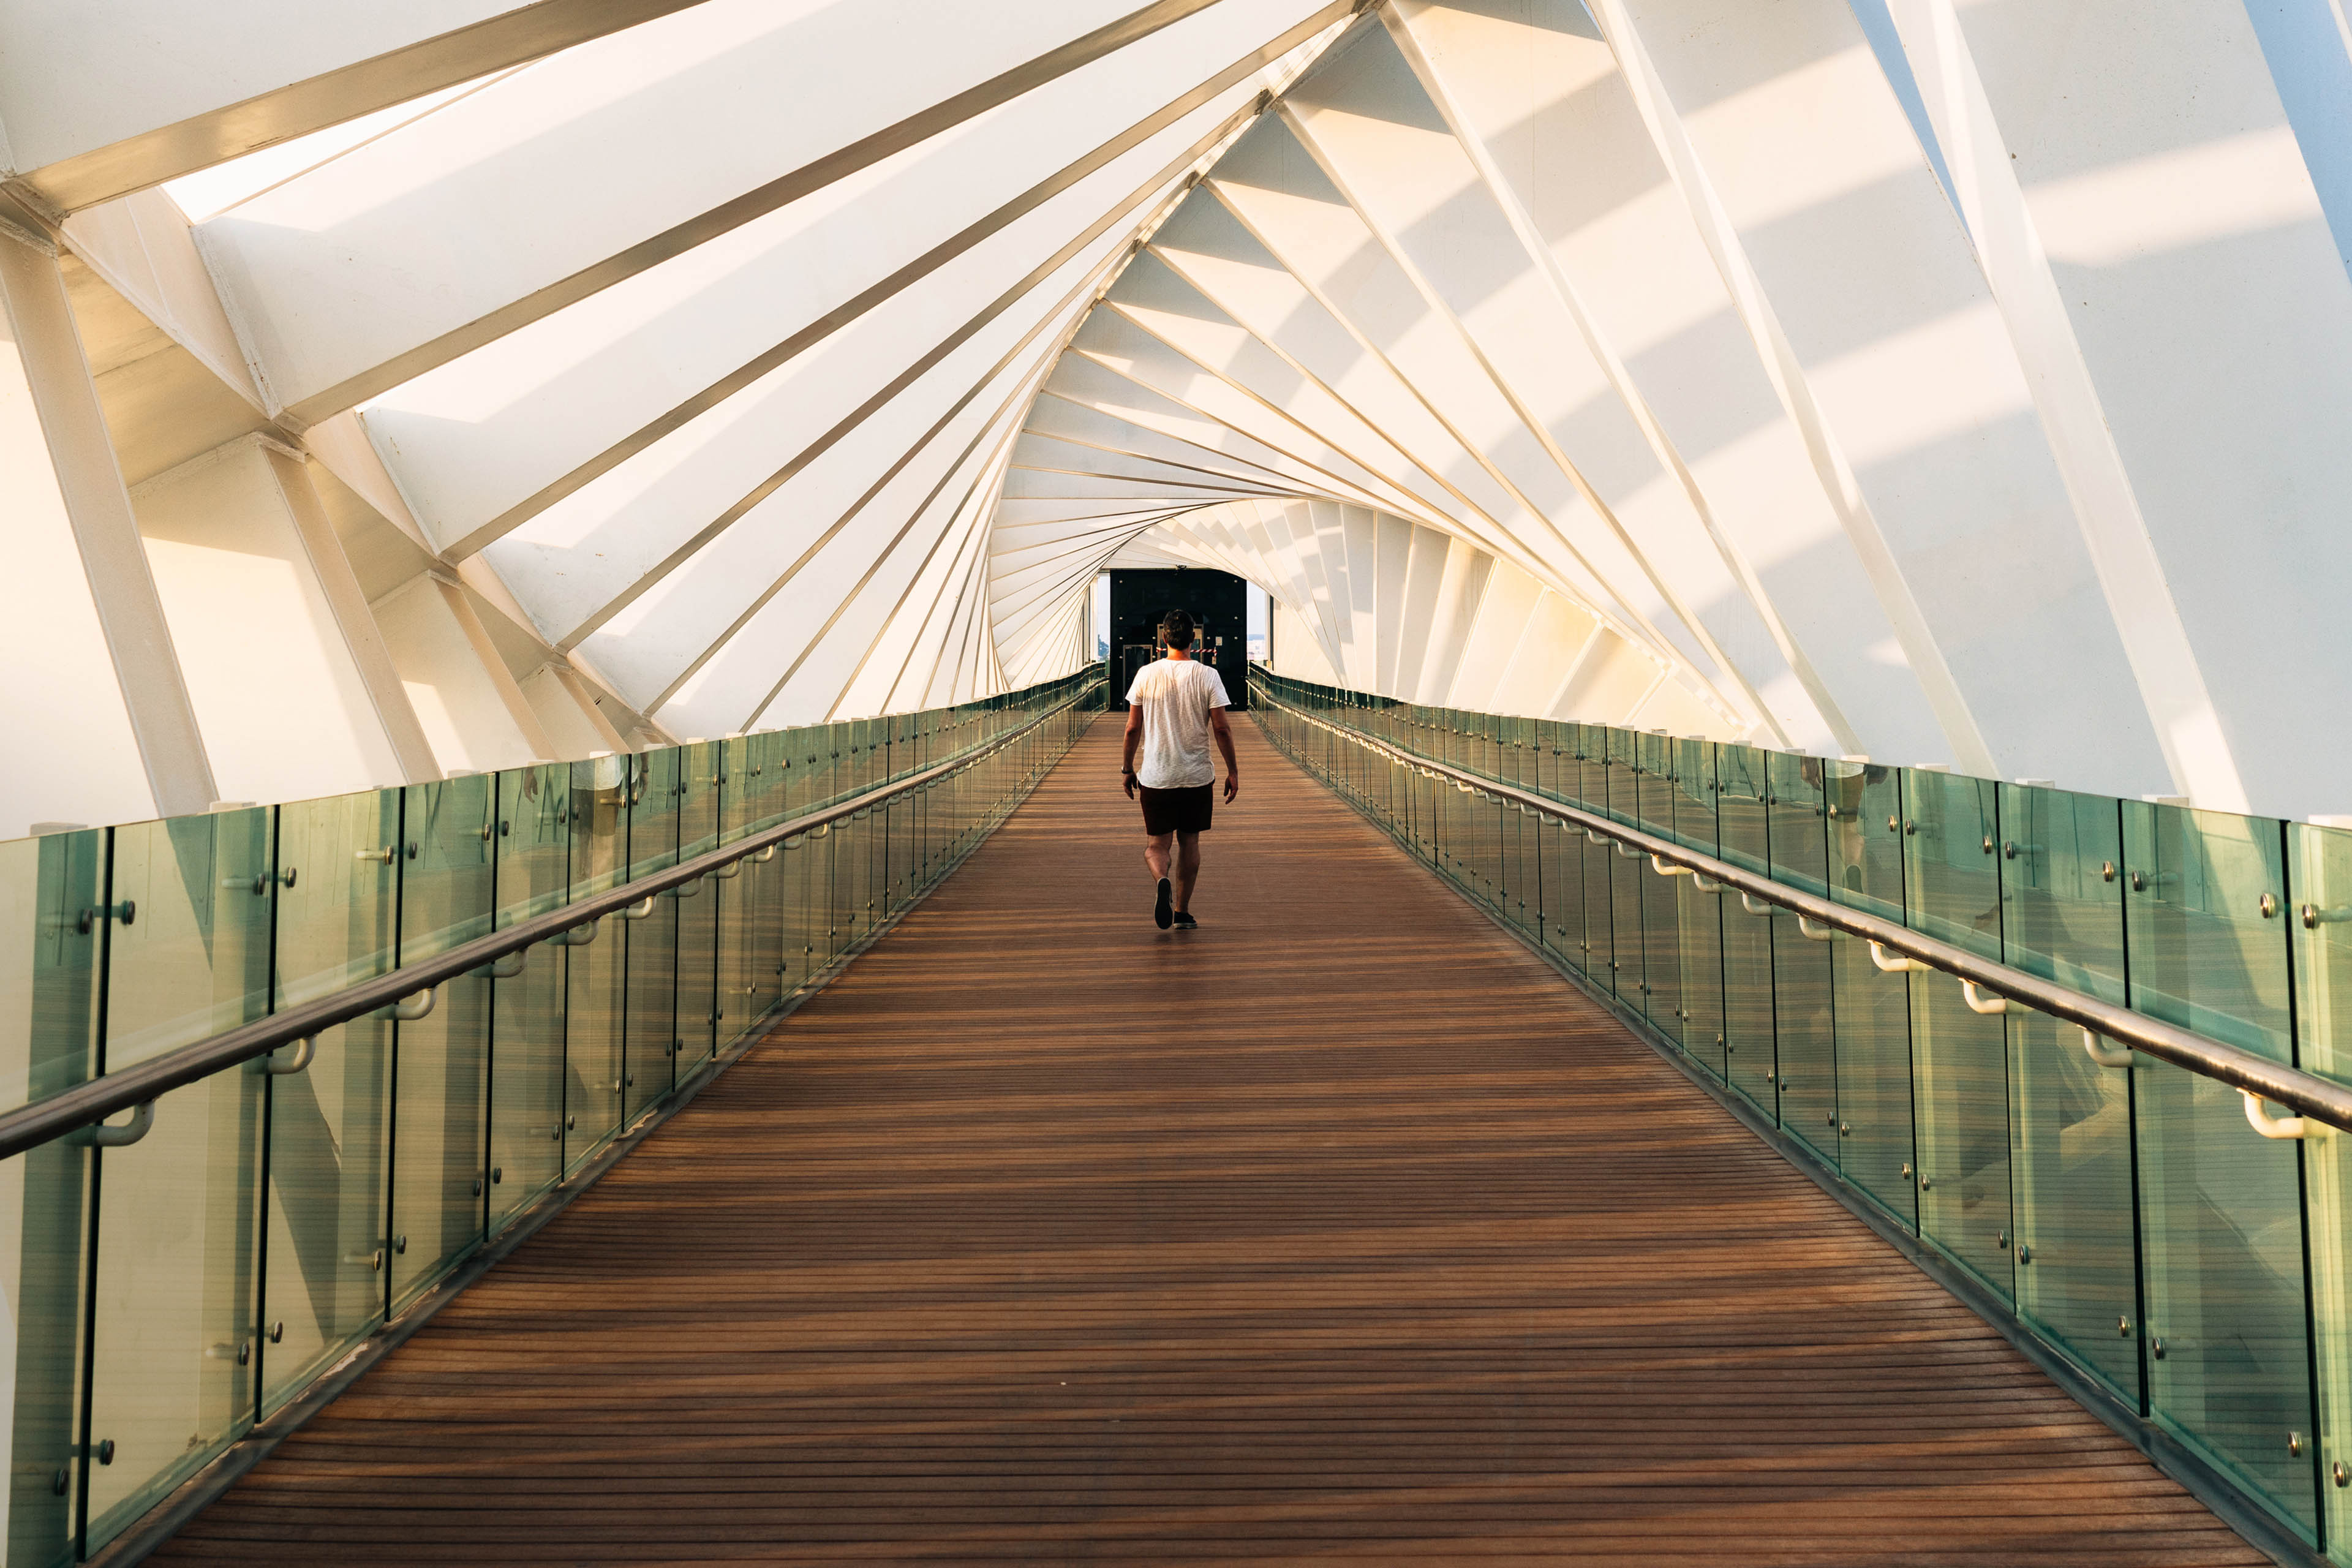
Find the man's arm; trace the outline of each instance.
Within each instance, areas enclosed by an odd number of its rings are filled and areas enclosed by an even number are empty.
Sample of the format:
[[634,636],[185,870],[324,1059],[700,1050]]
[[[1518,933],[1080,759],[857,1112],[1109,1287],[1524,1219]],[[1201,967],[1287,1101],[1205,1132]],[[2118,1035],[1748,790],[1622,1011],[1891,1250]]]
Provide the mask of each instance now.
[[1138,749],[1142,741],[1144,715],[1140,705],[1130,705],[1123,738],[1122,768],[1124,790],[1129,798],[1133,798],[1136,786],[1135,762]]
[[1225,708],[1213,706],[1209,712],[1215,743],[1227,766],[1223,799],[1230,804],[1238,793],[1238,765]]

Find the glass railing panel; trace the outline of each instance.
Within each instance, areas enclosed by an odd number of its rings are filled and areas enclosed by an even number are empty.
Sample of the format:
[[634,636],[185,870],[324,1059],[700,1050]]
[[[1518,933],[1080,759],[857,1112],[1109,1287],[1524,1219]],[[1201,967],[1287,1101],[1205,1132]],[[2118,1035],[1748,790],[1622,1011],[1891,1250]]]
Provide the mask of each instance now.
[[[1568,842],[1570,851],[1579,857],[1583,897],[1583,942],[1586,972],[1596,986],[1608,994],[1619,994],[1621,935],[1614,910],[1617,895],[1614,887],[1616,858],[1607,842],[1597,842],[1588,831],[1574,831]],[[1597,763],[1592,772],[1601,773]]]
[[[1747,915],[1737,893],[1727,889],[1718,897],[1724,993],[1725,1080],[1767,1114],[1779,1115],[1777,1016],[1772,920]],[[1725,819],[1727,830],[1732,813],[1727,808]]]
[[[781,849],[772,847],[742,870],[742,892],[750,920],[741,1007],[745,1024],[769,1015],[782,1001],[784,955],[784,873]],[[788,816],[784,739],[776,733],[755,736],[747,787],[749,826],[755,831],[771,828]]]
[[[625,1094],[627,957],[623,919],[613,917],[585,928],[594,940],[562,949],[568,969],[563,1147],[566,1170],[578,1167],[619,1128]],[[629,857],[627,801],[632,782],[624,758],[609,755],[572,764],[570,896],[573,903],[625,882]]]
[[1601,782],[1606,802],[1605,815],[1619,822],[1638,826],[1640,818],[1636,746],[1640,737],[1633,731],[1611,728],[1598,728],[1601,755],[1606,764]]
[[[754,1014],[750,1003],[755,990],[750,980],[752,911],[749,867],[740,862],[709,879],[716,900],[714,1048],[722,1049],[740,1036]],[[731,844],[751,831],[757,803],[751,798],[751,744],[748,737],[714,743],[719,786],[718,796],[719,844]]]
[[1717,796],[1716,744],[1696,736],[1675,739],[1669,756],[1669,774],[1675,792],[1671,835],[1679,843],[1715,855],[1720,841]]
[[[719,994],[719,936],[720,910],[730,887],[728,881],[707,875],[682,889],[671,900],[677,909],[675,1032],[677,1044],[675,1072],[682,1079],[714,1054],[722,1009]],[[705,742],[681,747],[678,762],[679,858],[691,859],[717,848],[719,836],[720,742]]]
[[[2085,1047],[2081,1030],[2021,1006],[2005,1016],[2009,1033],[2017,1307],[2020,1314],[2136,1405],[2142,1394],[2132,1161],[2131,1074],[2128,1066],[2102,1065]],[[2003,961],[2119,1005],[2126,1000],[2121,829],[2116,800],[2039,787],[2000,786]]]
[[[921,893],[923,883],[920,825],[923,794],[918,792],[894,798],[890,807],[892,828],[889,858],[891,897],[887,912],[895,916]],[[1044,736],[1037,741],[1042,750],[1048,743]]]
[[824,843],[803,832],[784,841],[775,865],[782,879],[782,917],[780,986],[788,998],[810,982],[823,963],[817,955],[817,939],[822,931],[819,888],[824,858]]
[[[2008,1043],[2003,1016],[1982,1014],[1967,1005],[1959,983],[1944,974],[1917,974],[1910,982],[1918,1131],[1920,1230],[2006,1299],[2013,1297]],[[1996,787],[1992,782],[1914,768],[1902,771],[1905,885],[1909,925],[1926,933],[1990,958],[2000,955],[2002,932]]]
[[[133,1145],[90,1153],[90,1171],[100,1197],[93,1300],[90,1434],[104,1461],[89,1472],[89,1512],[93,1538],[105,1540],[250,1426],[253,1409],[262,1100],[259,1073],[244,1069],[219,1074],[159,1099],[150,1131]],[[249,809],[121,826],[113,834],[105,1065],[112,1071],[262,1016],[269,1008],[272,811]]]
[[2003,1017],[1980,1015],[1967,1005],[1958,982],[1943,973],[1909,975],[1917,1131],[1920,1230],[2006,1300],[2013,1296],[2007,1041]]
[[[1515,925],[1523,932],[1540,941],[1544,925],[1543,885],[1540,847],[1544,834],[1542,818],[1515,806],[1508,815],[1513,848],[1506,877],[1511,889],[1511,908]],[[1540,723],[1530,719],[1512,721],[1511,754],[1517,787],[1528,793],[1540,793],[1545,744]]]
[[[1829,944],[1803,939],[1792,916],[1777,912],[1758,918],[1772,927],[1772,942],[1780,1122],[1833,1163],[1840,1156],[1832,971]],[[1770,874],[1775,879],[1811,892],[1824,893],[1827,888],[1825,816],[1820,759],[1766,752],[1762,769]],[[1733,813],[1726,801],[1727,827]]]
[[1571,756],[1575,767],[1568,773],[1573,801],[1580,809],[1595,815],[1607,816],[1608,788],[1607,732],[1602,727],[1579,723],[1571,726],[1574,737]]
[[1828,887],[1826,822],[1822,761],[1815,758],[1768,752],[1764,756],[1764,777],[1771,876],[1777,880],[1815,894],[1825,894]]
[[[44,1144],[0,1165],[0,1179],[16,1187],[9,1203],[25,1215],[18,1241],[0,1253],[0,1289],[13,1315],[16,1342],[10,1363],[15,1389],[6,1560],[12,1566],[61,1562],[71,1555],[83,1466],[75,1452],[79,1412],[91,1157],[84,1148],[60,1142]],[[81,830],[0,844],[0,951],[9,955],[18,983],[0,990],[0,1100],[11,1106],[85,1082],[96,1068],[101,950],[113,927],[94,913],[106,901],[107,830]]]
[[[672,891],[652,896],[649,913],[605,922],[625,950],[628,1015],[625,1044],[624,1120],[631,1120],[671,1090],[678,1069],[677,932],[682,904]],[[677,864],[682,748],[663,748],[629,758],[629,879],[633,881]]]
[[91,1179],[100,1195],[93,1305],[89,1435],[99,1462],[88,1471],[88,1530],[93,1542],[108,1540],[250,1426],[254,1416],[257,1269],[260,1242],[261,1074],[242,1066],[167,1094],[155,1101],[152,1131],[131,1146],[91,1152]]
[[1914,769],[1902,771],[1904,795],[1904,849],[1909,904],[1909,924],[1916,930],[1988,957],[1999,955],[2001,942],[1996,784],[1991,781]]
[[1459,796],[1468,818],[1475,849],[1472,862],[1475,890],[1490,909],[1500,914],[1505,912],[1507,893],[1504,882],[1506,816],[1497,798],[1476,793]]
[[1802,939],[1793,915],[1777,910],[1764,916],[1741,916],[1770,929],[1780,1120],[1782,1125],[1834,1164],[1841,1159],[1835,1048],[1836,1036],[1832,944]]
[[1678,1045],[1685,1042],[1683,963],[1682,897],[1676,886],[1683,879],[1654,874],[1646,858],[1623,862],[1629,868],[1641,902],[1643,931],[1644,968],[1643,994],[1645,1013],[1654,1027]]
[[[268,1226],[262,1295],[268,1332],[259,1352],[265,1415],[382,1321],[386,1304],[385,1180],[394,1023],[378,1015],[322,1031],[305,1071],[268,1077]],[[291,804],[280,808],[275,975],[279,1009],[387,973],[393,965],[403,792],[391,790]]]
[[[873,824],[867,814],[856,813],[848,817],[835,832],[835,855],[837,907],[835,952],[846,954],[865,937],[871,904],[871,885]],[[1001,789],[1010,781],[1013,761],[1001,752],[993,763]],[[992,818],[994,802],[992,794],[990,804]]]
[[1727,1034],[1722,942],[1722,896],[1699,891],[1692,876],[1657,879],[1672,889],[1679,905],[1680,973],[1682,982],[1683,1042],[1694,1058],[1719,1078],[1725,1073]]
[[[1906,977],[1879,972],[1865,942],[1841,936],[1829,945],[1836,1019],[1839,1131],[1843,1174],[1909,1226],[1917,1224],[1910,1011]],[[1832,900],[1900,922],[1905,911],[1900,784],[1895,769],[1857,762],[1828,761],[1822,763],[1828,881]]]
[[[486,1098],[491,1035],[492,980],[478,971],[445,983],[430,1015],[396,1025],[392,1187],[392,1309],[397,1310],[480,1241],[486,1222]],[[495,913],[496,780],[474,774],[407,789],[400,918],[400,962],[409,964],[490,933]]]
[[[1612,975],[1616,994],[1630,1009],[1646,1016],[1649,930],[1645,914],[1643,882],[1649,880],[1645,861],[1627,858],[1612,840],[1591,847],[1605,870],[1612,926]],[[1634,816],[1635,775],[1630,761],[1622,761],[1609,769],[1613,817],[1622,821]]]
[[[814,931],[815,968],[820,973],[828,969],[844,948],[845,906],[844,883],[852,868],[844,851],[853,824],[845,817],[816,830],[813,850],[821,859],[821,868],[814,887],[820,895]],[[980,799],[979,780],[974,779],[974,804]],[[973,829],[968,823],[966,829],[967,843]],[[985,772],[985,763],[973,771]]]
[[2282,1061],[2292,1060],[2288,931],[2283,824],[2269,819],[2124,801],[2125,884],[2134,1008]]
[[[2305,1257],[2297,1142],[2262,1139],[2246,1124],[2244,1101],[2234,1089],[2145,1058],[2134,1068],[2150,1405],[2159,1419],[2197,1444],[2306,1529],[2315,1528],[2314,1421],[2305,1312]],[[2141,1010],[2283,1060],[2291,1058],[2284,832],[2277,822],[2128,801],[2122,804],[2126,921],[2133,1005]]]
[[[1684,1042],[1681,901],[1674,879],[1653,874],[1644,858],[1629,861],[1642,910],[1644,958],[1643,994],[1645,1015],[1654,1027],[1679,1045]],[[1668,839],[1674,837],[1677,787],[1673,776],[1673,741],[1666,734],[1653,732],[1634,735],[1634,794],[1636,824],[1645,831]]]
[[1717,793],[1720,858],[1742,868],[1762,874],[1770,873],[1769,789],[1765,752],[1747,745],[1727,743],[1717,747]]
[[[494,982],[493,1047],[490,1089],[490,1224],[498,1225],[530,1203],[562,1175],[567,948],[541,942],[528,949],[519,974]],[[570,899],[572,768],[555,763],[503,772],[498,775],[499,832],[497,846],[498,926],[502,929],[564,906]]]
[[1635,752],[1634,779],[1635,823],[1645,831],[1661,837],[1673,837],[1675,829],[1675,785],[1673,776],[1674,742],[1671,737],[1661,732],[1633,734]]

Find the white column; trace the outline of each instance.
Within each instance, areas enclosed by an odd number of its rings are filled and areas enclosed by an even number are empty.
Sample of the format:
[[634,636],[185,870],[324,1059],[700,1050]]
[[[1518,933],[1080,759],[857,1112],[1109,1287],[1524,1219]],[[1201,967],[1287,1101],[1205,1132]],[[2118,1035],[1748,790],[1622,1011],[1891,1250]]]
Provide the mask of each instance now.
[[219,794],[88,370],[52,250],[36,237],[0,219],[0,474],[6,481],[8,560],[0,576],[0,621],[12,648],[0,712],[10,751],[26,763],[0,771],[0,837],[20,837],[39,820],[98,824],[204,811]]
[[134,494],[140,528],[225,798],[282,802],[436,778],[439,769],[357,584],[298,457],[259,437],[241,438],[146,482]]

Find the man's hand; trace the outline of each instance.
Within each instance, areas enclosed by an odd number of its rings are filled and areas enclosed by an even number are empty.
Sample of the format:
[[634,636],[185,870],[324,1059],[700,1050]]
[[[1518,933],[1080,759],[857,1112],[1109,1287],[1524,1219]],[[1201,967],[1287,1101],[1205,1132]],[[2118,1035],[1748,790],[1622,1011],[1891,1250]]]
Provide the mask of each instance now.
[[1131,800],[1135,798],[1137,784],[1136,775],[1130,771],[1123,774],[1123,784],[1126,796]]
[[1228,804],[1232,803],[1237,795],[1239,787],[1237,773],[1229,770],[1225,776],[1223,795],[1223,801]]

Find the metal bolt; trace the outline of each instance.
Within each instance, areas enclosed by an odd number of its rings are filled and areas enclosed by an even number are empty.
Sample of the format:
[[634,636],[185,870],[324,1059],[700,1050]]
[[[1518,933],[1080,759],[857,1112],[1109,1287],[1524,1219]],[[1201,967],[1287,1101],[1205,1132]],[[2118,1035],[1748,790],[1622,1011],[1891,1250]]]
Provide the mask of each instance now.
[[2014,859],[2018,851],[2013,841],[2003,841],[2002,851],[2004,858]]
[[236,1364],[240,1366],[250,1365],[252,1352],[251,1341],[239,1342],[236,1356]]
[[1997,1233],[1997,1246],[2004,1249],[2009,1247],[2009,1235],[2005,1230]]
[[490,1179],[493,1184],[497,1184],[502,1182],[502,1167],[493,1167],[490,1173]]
[[1981,846],[1983,853],[1990,855],[1994,852],[1994,843],[1990,836],[1987,834],[1982,840]]
[[99,1462],[102,1465],[110,1465],[116,1453],[116,1442],[110,1438],[100,1441],[97,1449]]
[[285,1326],[283,1321],[277,1321],[270,1324],[268,1333],[268,1341],[273,1343],[282,1342],[284,1337]]
[[1850,1123],[1841,1122],[1838,1127],[1842,1136],[1851,1136]]
[[483,1182],[480,1175],[477,1174],[472,1180],[471,1186],[472,1195],[480,1196],[483,1191]]
[[2103,861],[2102,869],[2103,881],[2113,882],[2116,875],[2115,864],[2109,860]]
[[1899,817],[1891,814],[1887,820],[1887,827],[1890,832],[1897,831],[1899,827]]
[[[56,1472],[52,1480],[52,1490],[54,1495],[60,1497],[66,1496],[69,1489],[69,1472],[68,1468],[60,1467]],[[2340,1479],[2342,1470],[2340,1464],[2337,1468]],[[2339,1478],[2338,1484],[2343,1484]]]
[[2300,1433],[2291,1431],[2288,1436],[2288,1451],[2291,1457],[2299,1457],[2302,1450],[2303,1441]]
[[1932,1190],[1932,1178],[1922,1173],[1919,1178],[1918,1183],[1919,1189],[1923,1192]]
[[576,1115],[574,1116],[567,1116],[565,1123],[566,1130],[576,1130]]
[[2131,1327],[2127,1316],[2118,1316],[2118,1336],[2128,1338],[2131,1332]]
[[406,1250],[407,1239],[404,1235],[395,1238],[394,1249],[396,1254],[404,1256]]
[[2133,891],[2137,892],[2144,891],[2146,888],[2146,881],[2144,876],[2141,872],[2135,870],[2130,877],[2130,885]]
[[2333,1463],[2331,1469],[2334,1483],[2338,1489],[2352,1485],[2352,1472],[2348,1472],[2345,1464],[2340,1460]]
[[1910,1163],[1905,1163],[1901,1167],[1900,1175],[1905,1178],[1910,1178],[1913,1174],[1913,1170]]
[[2159,1360],[2166,1359],[2166,1349],[2164,1341],[2160,1336],[2151,1340],[2151,1352],[2154,1358]]
[[2272,894],[2265,892],[2259,900],[2259,910],[2261,917],[2266,920],[2273,917],[2277,910],[2277,901]]
[[2017,1260],[2021,1265],[2029,1265],[2032,1260],[2032,1253],[2030,1245],[2020,1242],[2017,1250]]

